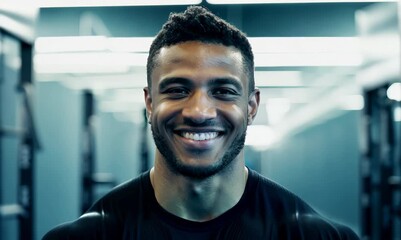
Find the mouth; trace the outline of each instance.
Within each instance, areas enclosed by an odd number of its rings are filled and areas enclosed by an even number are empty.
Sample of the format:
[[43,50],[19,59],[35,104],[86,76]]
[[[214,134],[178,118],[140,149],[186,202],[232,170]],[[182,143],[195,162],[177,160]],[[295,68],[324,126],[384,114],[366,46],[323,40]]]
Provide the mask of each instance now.
[[224,132],[219,130],[213,129],[180,129],[173,132],[180,138],[177,139],[180,144],[185,148],[189,150],[209,150],[215,147],[217,143],[218,139],[220,139],[222,136]]
[[180,132],[179,135],[184,138],[187,139],[195,141],[203,141],[212,140],[218,137],[219,135],[219,133],[217,132],[204,132],[200,133],[194,132],[188,132],[184,131],[186,132]]

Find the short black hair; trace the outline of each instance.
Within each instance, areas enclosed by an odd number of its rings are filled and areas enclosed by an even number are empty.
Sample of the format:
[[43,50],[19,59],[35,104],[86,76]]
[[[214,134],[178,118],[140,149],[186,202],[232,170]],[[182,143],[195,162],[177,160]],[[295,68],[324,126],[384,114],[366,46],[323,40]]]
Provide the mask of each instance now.
[[234,26],[214,14],[205,8],[200,6],[191,6],[181,13],[171,13],[168,20],[156,36],[151,45],[147,62],[147,83],[149,88],[151,88],[151,75],[153,70],[156,65],[156,60],[161,48],[188,41],[200,41],[205,43],[220,44],[238,49],[241,53],[243,57],[244,66],[243,66],[249,82],[249,95],[255,87],[254,78],[254,58],[251,46],[245,34]]

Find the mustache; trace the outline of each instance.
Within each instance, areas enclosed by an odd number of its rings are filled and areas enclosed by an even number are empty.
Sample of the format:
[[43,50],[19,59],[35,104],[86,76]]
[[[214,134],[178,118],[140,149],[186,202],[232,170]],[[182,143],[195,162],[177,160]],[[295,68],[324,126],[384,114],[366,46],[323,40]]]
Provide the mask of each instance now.
[[216,119],[207,119],[200,122],[192,120],[193,119],[188,118],[184,118],[183,120],[183,124],[189,127],[205,127],[220,126],[224,127],[227,125]]

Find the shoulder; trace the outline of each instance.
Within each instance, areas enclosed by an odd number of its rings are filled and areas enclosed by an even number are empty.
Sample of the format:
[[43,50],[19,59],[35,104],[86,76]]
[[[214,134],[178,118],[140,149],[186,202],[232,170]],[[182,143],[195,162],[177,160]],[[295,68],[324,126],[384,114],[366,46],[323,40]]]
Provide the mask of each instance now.
[[127,213],[132,214],[133,211],[138,211],[141,195],[146,191],[143,183],[148,175],[148,171],[135,178],[119,185],[114,188],[104,196],[95,202],[87,212],[74,221],[64,223],[56,227],[50,231],[44,236],[43,240],[62,239],[116,239],[119,237],[115,234],[121,234],[120,228],[123,226],[123,222],[126,217]]
[[283,235],[288,236],[288,239],[339,239],[348,240],[359,239],[357,235],[349,228],[341,224],[336,223],[324,217],[317,212],[307,203],[298,196],[282,186],[252,170],[250,176],[256,184],[256,198],[259,198],[259,202],[263,202],[266,212],[274,218],[279,230]]
[[147,190],[143,187],[144,183],[149,177],[148,172],[145,172],[137,177],[122,183],[115,187],[107,193],[104,196],[94,203],[90,210],[92,210],[100,205],[115,204],[122,204],[126,202],[131,202],[137,200],[140,195]]
[[286,235],[291,239],[312,239],[310,240],[319,239],[328,239],[351,240],[357,240],[360,238],[350,228],[344,225],[336,223],[325,218],[317,214],[302,214],[297,216],[296,216],[282,226],[281,230],[287,233]]
[[97,213],[89,213],[83,215],[75,221],[69,222],[64,223],[54,228],[45,235],[41,240],[52,240],[73,239],[101,239],[102,234],[99,227],[102,223],[102,218],[101,214]]
[[264,202],[269,208],[274,213],[280,216],[291,215],[291,216],[296,213],[314,214],[316,212],[308,204],[295,194],[279,184],[258,173],[254,170],[250,170],[250,179],[253,183],[255,189],[253,190],[257,193],[256,196],[260,201]]

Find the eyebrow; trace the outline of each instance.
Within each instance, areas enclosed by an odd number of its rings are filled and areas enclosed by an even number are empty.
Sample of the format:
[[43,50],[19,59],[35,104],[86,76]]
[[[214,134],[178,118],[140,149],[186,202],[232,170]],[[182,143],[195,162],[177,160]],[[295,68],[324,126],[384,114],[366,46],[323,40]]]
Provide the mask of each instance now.
[[209,85],[220,85],[229,84],[234,86],[237,90],[242,92],[243,88],[241,82],[235,78],[227,77],[223,77],[225,78],[219,78],[211,79],[208,84]]

